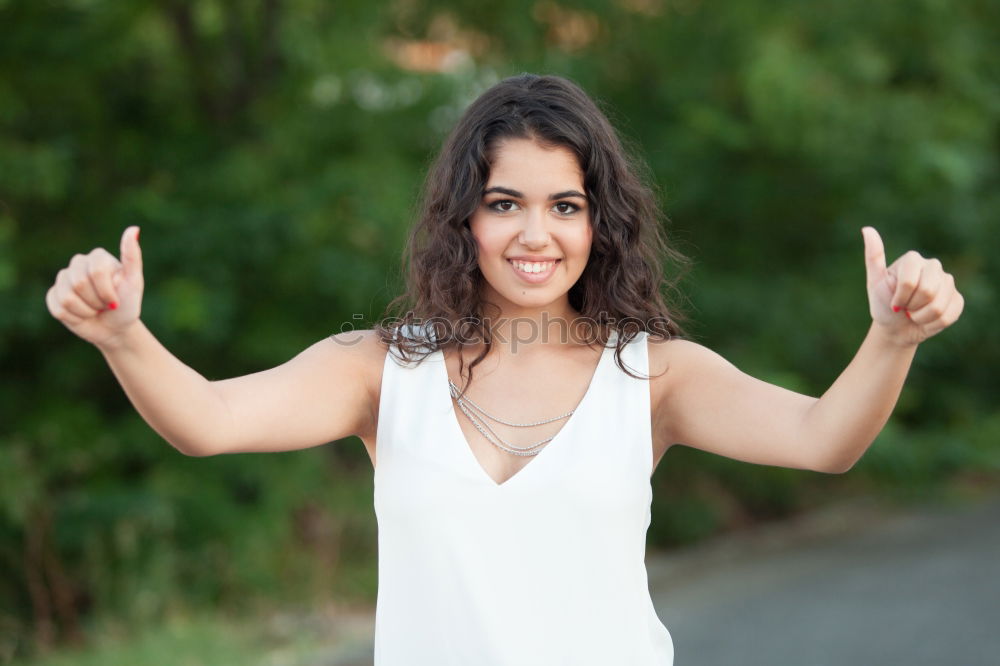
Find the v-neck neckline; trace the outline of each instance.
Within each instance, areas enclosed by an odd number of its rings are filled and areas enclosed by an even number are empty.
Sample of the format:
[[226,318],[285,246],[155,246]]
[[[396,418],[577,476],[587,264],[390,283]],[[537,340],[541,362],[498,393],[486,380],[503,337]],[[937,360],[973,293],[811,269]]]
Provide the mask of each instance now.
[[[562,440],[565,432],[571,427],[581,410],[587,406],[605,361],[608,352],[612,347],[605,346],[602,350],[585,392],[570,416],[549,442],[526,464],[503,482],[499,483],[489,474],[476,457],[467,439],[456,414],[454,400],[450,393],[448,369],[443,350],[436,351],[440,358],[444,380],[442,384],[448,401],[451,426],[457,437],[458,442],[464,450],[463,457],[467,458],[479,471],[479,475],[492,486],[496,489],[505,488],[525,473],[527,469],[536,466],[539,458],[546,455],[547,451]],[[613,332],[608,344],[617,341]]]

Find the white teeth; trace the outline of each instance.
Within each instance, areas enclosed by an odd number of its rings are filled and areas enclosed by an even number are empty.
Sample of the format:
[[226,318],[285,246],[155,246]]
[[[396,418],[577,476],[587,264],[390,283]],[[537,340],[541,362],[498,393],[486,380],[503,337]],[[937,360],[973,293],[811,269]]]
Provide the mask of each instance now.
[[546,262],[530,262],[512,261],[511,263],[517,268],[525,272],[532,273],[547,272],[555,263],[554,261]]

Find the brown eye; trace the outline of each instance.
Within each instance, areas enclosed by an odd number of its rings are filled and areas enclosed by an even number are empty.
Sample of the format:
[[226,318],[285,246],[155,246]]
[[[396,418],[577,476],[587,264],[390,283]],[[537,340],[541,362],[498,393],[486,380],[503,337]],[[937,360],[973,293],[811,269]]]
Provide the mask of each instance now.
[[566,215],[570,215],[575,213],[581,209],[574,204],[566,202],[560,202],[555,205],[555,207],[560,214]]
[[498,212],[509,212],[513,210],[516,205],[512,200],[497,200],[487,205],[488,208]]

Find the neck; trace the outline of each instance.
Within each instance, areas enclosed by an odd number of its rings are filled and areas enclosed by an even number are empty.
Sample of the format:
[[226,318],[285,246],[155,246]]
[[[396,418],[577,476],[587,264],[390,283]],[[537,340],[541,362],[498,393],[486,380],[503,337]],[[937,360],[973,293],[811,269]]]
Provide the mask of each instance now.
[[500,309],[500,315],[493,315],[497,308],[487,308],[488,316],[487,324],[493,336],[493,353],[508,355],[531,352],[537,350],[583,346],[594,342],[594,333],[590,322],[566,303],[559,306],[554,305],[543,308],[515,308],[508,306]]

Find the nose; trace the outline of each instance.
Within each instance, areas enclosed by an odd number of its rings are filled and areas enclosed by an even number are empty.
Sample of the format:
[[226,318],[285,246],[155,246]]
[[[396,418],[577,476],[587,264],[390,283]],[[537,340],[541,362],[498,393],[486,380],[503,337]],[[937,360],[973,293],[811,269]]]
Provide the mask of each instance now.
[[546,221],[545,212],[532,208],[523,216],[524,222],[519,237],[519,241],[527,247],[534,248],[544,247],[549,241],[549,232],[546,226]]

